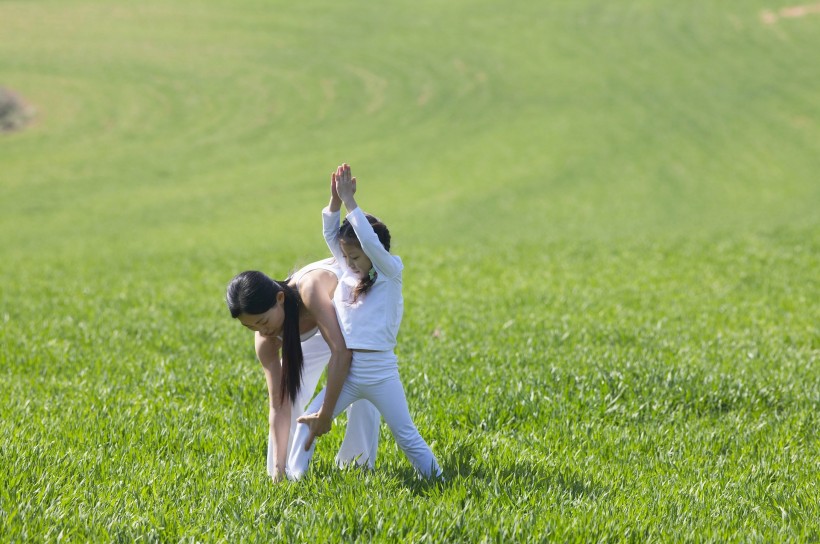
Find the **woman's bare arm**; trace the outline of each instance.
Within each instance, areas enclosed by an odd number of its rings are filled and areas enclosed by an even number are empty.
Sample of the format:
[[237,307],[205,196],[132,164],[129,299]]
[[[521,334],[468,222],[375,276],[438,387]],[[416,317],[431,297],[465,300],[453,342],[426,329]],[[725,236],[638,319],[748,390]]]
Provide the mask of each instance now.
[[331,299],[337,283],[335,275],[327,271],[317,272],[304,276],[300,283],[300,293],[305,306],[315,318],[321,334],[330,348],[331,354],[327,369],[327,381],[324,400],[321,409],[315,414],[305,414],[296,421],[309,425],[310,435],[306,443],[305,450],[309,449],[315,437],[320,436],[328,432],[331,428],[334,409],[349,371],[352,355],[346,346]]
[[282,342],[277,339],[265,338],[257,332],[255,336],[255,345],[257,356],[264,370],[268,390],[269,404],[269,422],[270,432],[274,442],[275,461],[273,478],[274,482],[282,481],[285,477],[286,460],[292,410],[292,406],[289,399],[282,403],[280,398],[281,376],[282,369],[280,351]]

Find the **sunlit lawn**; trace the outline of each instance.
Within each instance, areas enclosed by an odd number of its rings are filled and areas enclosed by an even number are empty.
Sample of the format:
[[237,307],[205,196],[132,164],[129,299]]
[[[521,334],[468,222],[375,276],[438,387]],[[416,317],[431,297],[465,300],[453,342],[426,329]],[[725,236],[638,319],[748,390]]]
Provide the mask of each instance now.
[[[24,131],[0,136],[0,530],[7,541],[539,541],[817,541],[820,537],[818,490],[820,267],[820,75],[815,58],[820,42],[820,13],[780,11],[789,4],[644,1],[323,3],[42,1],[0,2],[0,85],[17,91],[38,111]],[[385,427],[375,471],[338,471],[332,464],[345,422],[320,441],[310,475],[303,482],[273,485],[264,474],[268,398],[249,332],[231,320],[223,302],[224,285],[236,272],[255,267],[278,277],[327,253],[318,227],[330,171],[341,161],[352,163],[362,205],[391,226],[394,249],[405,260],[405,314],[398,348],[400,370],[414,419],[446,470],[446,483],[419,482]]]

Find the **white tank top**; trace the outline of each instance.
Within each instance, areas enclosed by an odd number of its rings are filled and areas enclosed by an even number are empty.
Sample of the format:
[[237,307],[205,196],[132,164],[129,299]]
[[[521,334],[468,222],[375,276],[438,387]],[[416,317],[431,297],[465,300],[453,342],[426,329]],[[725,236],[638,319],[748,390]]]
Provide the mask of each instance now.
[[[342,276],[342,270],[335,259],[331,257],[323,260],[314,262],[306,265],[291,275],[287,282],[293,282],[298,291],[299,283],[304,276],[308,273],[318,269],[330,271],[336,275],[337,279]],[[305,342],[315,335],[319,331],[318,326],[300,335],[301,342]]]

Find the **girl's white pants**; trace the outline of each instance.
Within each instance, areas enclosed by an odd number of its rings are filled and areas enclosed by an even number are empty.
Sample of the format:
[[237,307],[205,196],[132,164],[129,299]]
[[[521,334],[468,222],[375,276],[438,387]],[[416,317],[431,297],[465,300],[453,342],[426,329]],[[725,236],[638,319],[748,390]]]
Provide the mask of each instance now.
[[[354,351],[349,375],[344,384],[333,414],[333,419],[348,406],[361,403],[365,399],[375,405],[389,427],[398,445],[418,472],[425,477],[438,476],[442,472],[435,457],[427,444],[420,435],[410,416],[404,390],[399,376],[396,355],[392,352],[366,352]],[[309,436],[309,427],[304,424],[298,424],[287,464],[289,478],[293,480],[301,478],[308,469],[315,449],[316,440],[307,452],[304,447]],[[323,389],[306,410],[307,414],[318,412],[324,400],[325,390]],[[369,465],[373,466],[373,459],[368,459]]]
[[[336,463],[341,467],[353,462],[373,468],[378,448],[380,417],[378,410],[368,401],[364,400],[351,404],[348,410],[348,421],[344,439],[336,457]],[[297,424],[296,419],[304,413],[331,355],[330,350],[322,335],[318,333],[301,344],[304,360],[302,383],[297,399],[292,408],[292,415],[288,445],[288,453],[293,447]],[[269,475],[273,475],[275,466],[274,437],[269,430],[266,467]]]

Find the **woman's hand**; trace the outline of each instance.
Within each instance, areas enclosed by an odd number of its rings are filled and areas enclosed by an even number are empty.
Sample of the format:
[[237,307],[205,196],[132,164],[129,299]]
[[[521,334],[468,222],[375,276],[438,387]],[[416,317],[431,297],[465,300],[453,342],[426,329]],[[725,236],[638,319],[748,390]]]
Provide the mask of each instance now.
[[332,424],[332,419],[322,415],[321,411],[316,413],[303,415],[297,419],[297,422],[306,424],[310,428],[310,433],[305,445],[305,451],[309,450],[315,438],[323,435],[330,431]]
[[275,471],[271,478],[273,483],[276,484],[280,483],[286,480],[285,471],[277,469],[275,469]]
[[356,190],[356,178],[351,176],[350,166],[345,163],[338,167],[332,178],[332,188],[343,202],[349,213],[357,207],[354,197]]
[[267,386],[269,407],[268,414],[269,436],[268,463],[272,463],[273,469],[271,476],[274,482],[284,480],[288,449],[288,444],[292,415],[292,407],[290,401],[280,402],[280,395],[281,378],[282,374],[280,353],[281,345],[281,340],[275,336],[264,336],[256,331],[255,338],[255,345],[257,356],[263,369]]

